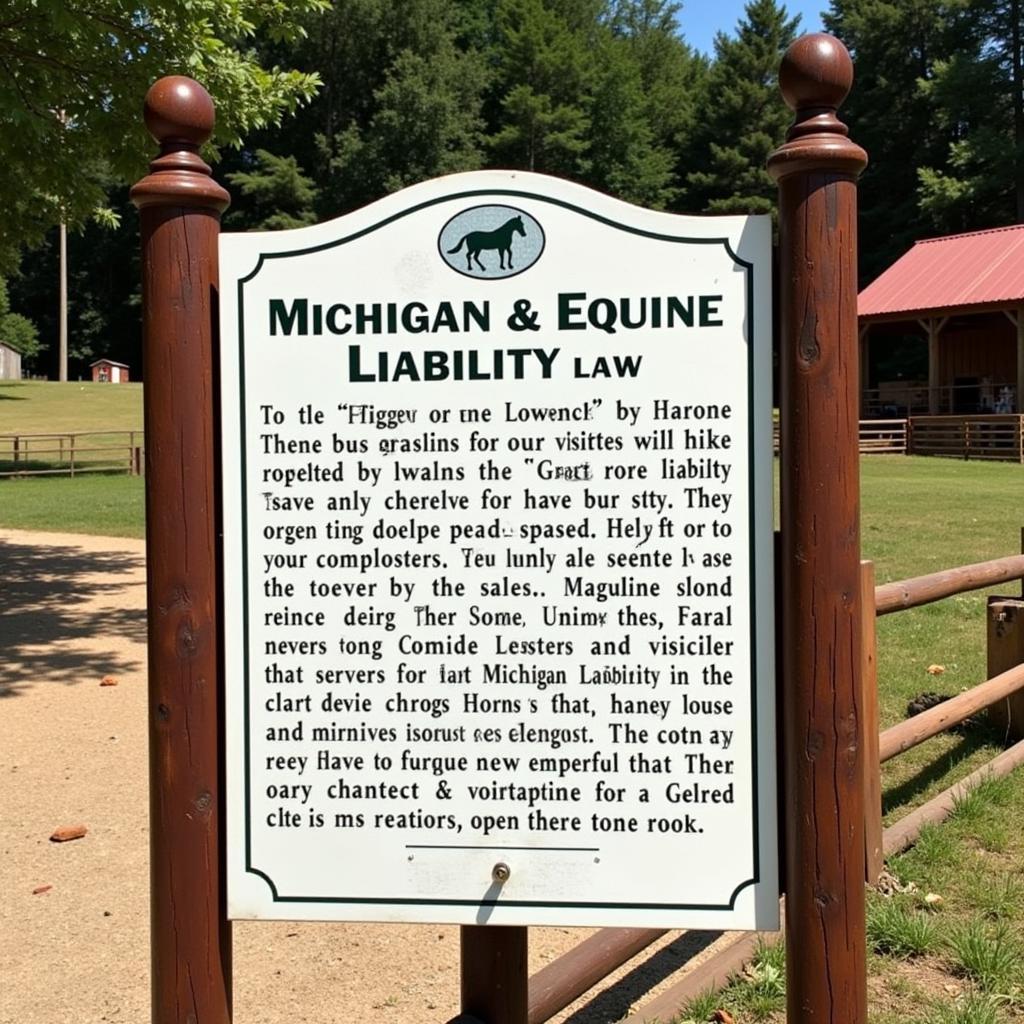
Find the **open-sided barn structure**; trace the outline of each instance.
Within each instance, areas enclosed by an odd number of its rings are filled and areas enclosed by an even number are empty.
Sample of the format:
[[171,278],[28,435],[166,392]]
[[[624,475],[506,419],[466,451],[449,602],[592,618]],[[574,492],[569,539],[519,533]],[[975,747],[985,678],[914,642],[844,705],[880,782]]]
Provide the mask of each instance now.
[[858,295],[861,350],[862,418],[907,418],[919,452],[997,458],[1024,458],[1024,240],[1023,224],[918,241],[914,246]]

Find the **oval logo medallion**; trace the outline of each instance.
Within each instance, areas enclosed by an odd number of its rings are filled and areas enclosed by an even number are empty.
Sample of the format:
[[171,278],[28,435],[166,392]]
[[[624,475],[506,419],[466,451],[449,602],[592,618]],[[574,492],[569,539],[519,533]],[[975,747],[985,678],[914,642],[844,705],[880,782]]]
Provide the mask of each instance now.
[[441,230],[438,240],[438,247],[442,258],[451,268],[468,277],[494,279],[510,277],[529,269],[541,256],[545,243],[544,231],[534,217],[522,210],[502,205],[481,205],[464,210],[450,219]]

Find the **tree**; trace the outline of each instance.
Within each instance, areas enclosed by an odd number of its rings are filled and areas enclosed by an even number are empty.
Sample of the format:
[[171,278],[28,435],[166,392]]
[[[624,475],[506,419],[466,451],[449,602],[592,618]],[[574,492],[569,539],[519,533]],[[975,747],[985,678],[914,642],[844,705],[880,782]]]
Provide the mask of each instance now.
[[777,75],[781,57],[795,37],[800,16],[790,19],[785,8],[772,0],[750,0],[733,39],[719,32],[715,40],[715,60],[710,70],[698,117],[699,128],[693,145],[697,168],[686,177],[691,207],[715,213],[764,213],[773,211],[776,187],[764,168],[768,154],[782,142],[792,117],[778,90]]
[[11,311],[7,284],[4,278],[0,277],[0,342],[9,346],[30,359],[36,356],[40,348],[37,328],[27,317]]
[[492,57],[495,67],[495,87],[499,97],[500,119],[488,139],[498,165],[577,178],[585,176],[590,165],[587,156],[592,94],[595,70],[584,29],[597,27],[583,24],[580,10],[569,2],[561,5],[550,0],[500,0],[496,14],[497,38]]
[[945,163],[924,164],[918,168],[920,208],[938,229],[946,231],[1024,221],[1024,70],[1021,62],[1022,0],[974,0],[953,16],[957,46],[947,59],[935,62],[931,77],[918,82],[919,91],[934,105],[936,122],[943,132],[948,144]]
[[486,74],[482,53],[462,48],[463,33],[485,32],[486,11],[470,20],[462,5],[448,0],[337,0],[331,8],[305,17],[303,38],[286,45],[264,45],[264,60],[281,61],[319,76],[323,84],[316,98],[280,128],[252,134],[249,144],[293,155],[318,188],[317,213],[320,218],[335,216],[419,179],[479,167],[482,159],[480,105]]
[[276,230],[302,227],[314,223],[317,218],[313,207],[318,193],[315,185],[304,173],[293,156],[277,156],[263,149],[256,149],[251,170],[229,173],[225,176],[235,188],[235,202],[225,218],[225,227],[229,230]]
[[964,42],[958,35],[956,14],[969,0],[834,0],[824,19],[827,28],[844,41],[854,58],[856,75],[853,88],[841,112],[853,139],[867,150],[869,162],[859,184],[861,280],[871,280],[920,237],[935,233],[935,221],[920,207],[919,167],[946,168],[950,141],[939,115],[939,96],[926,84],[934,78],[936,66],[948,60]]
[[148,86],[163,74],[184,73],[201,80],[218,102],[217,144],[234,145],[253,128],[274,123],[316,92],[316,75],[260,66],[250,46],[256,32],[279,41],[301,36],[301,17],[326,6],[326,0],[233,0],[165,0],[149,7],[111,0],[7,0],[0,26],[0,134],[5,139],[4,158],[0,163],[0,196],[5,210],[0,238],[0,266],[12,266],[21,246],[39,243],[47,229],[63,220],[78,229],[103,208],[108,177],[126,183],[140,176],[153,146],[146,138],[139,113]]

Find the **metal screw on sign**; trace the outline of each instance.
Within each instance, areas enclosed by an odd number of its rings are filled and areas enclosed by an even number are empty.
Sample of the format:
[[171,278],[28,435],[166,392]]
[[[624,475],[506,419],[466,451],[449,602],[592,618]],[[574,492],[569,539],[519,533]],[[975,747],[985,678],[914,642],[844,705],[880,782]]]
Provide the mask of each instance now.
[[492,869],[492,878],[495,883],[502,884],[506,882],[510,878],[511,870],[509,866],[503,862],[497,862]]

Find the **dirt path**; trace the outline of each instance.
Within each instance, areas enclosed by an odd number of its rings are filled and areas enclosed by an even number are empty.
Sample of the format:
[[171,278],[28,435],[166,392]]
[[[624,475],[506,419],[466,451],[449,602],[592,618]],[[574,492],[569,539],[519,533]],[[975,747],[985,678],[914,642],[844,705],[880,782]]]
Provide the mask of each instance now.
[[[0,909],[0,1024],[142,1024],[149,1019],[148,878],[144,545],[141,541],[0,530],[0,845],[4,894]],[[355,925],[239,922],[234,927],[234,988],[236,1024],[339,1024],[369,1019],[398,1024],[444,1024],[458,1009],[458,929],[450,926]],[[621,1018],[648,992],[659,991],[711,953],[712,934],[674,933],[612,977],[626,979],[617,991],[579,1002],[554,1019],[565,1024],[608,1024]],[[591,933],[584,929],[531,929],[531,971],[539,968]],[[55,827],[87,824],[88,836],[62,845],[48,842]],[[116,676],[118,686],[100,687],[104,675]]]

